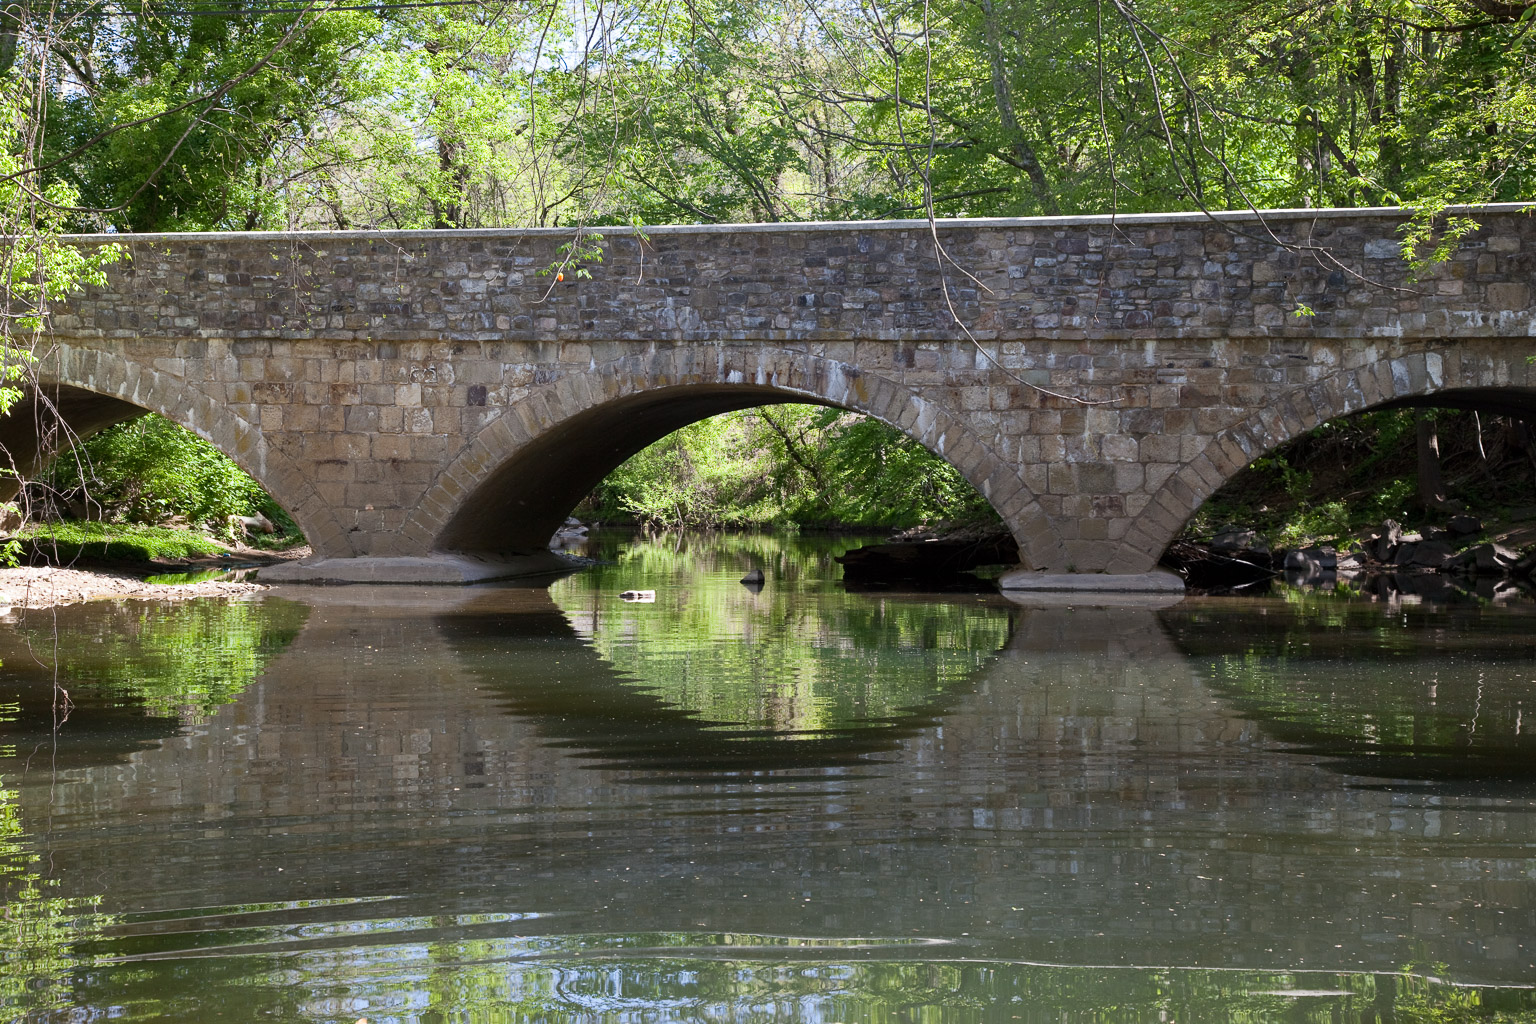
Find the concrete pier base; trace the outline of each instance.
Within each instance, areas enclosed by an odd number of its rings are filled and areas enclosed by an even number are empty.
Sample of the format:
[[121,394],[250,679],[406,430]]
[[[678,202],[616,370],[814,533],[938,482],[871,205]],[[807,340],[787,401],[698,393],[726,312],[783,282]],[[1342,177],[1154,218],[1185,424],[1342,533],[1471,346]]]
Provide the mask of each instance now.
[[1087,594],[1104,593],[1183,594],[1185,590],[1184,580],[1176,574],[1165,570],[1136,574],[1079,573],[1053,573],[1016,569],[1001,576],[998,581],[999,588],[1006,593],[1064,593]]
[[421,584],[460,585],[497,580],[568,573],[581,567],[582,563],[554,552],[542,552],[526,555],[480,556],[452,553],[440,553],[427,556],[330,558],[265,567],[259,571],[258,578],[263,583],[343,584]]

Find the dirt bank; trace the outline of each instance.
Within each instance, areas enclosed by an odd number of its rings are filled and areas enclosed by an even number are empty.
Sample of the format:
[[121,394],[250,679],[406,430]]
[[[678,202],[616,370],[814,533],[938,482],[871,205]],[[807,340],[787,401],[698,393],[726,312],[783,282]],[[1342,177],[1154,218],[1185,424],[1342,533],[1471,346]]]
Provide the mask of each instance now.
[[[149,563],[115,564],[80,562],[69,567],[39,566],[0,568],[0,611],[10,608],[36,609],[100,599],[141,599],[164,600],[216,596],[243,596],[269,589],[258,582],[242,579],[243,570],[306,557],[310,552],[306,546],[277,553],[245,548],[234,549],[226,555],[190,559],[172,564]],[[226,571],[229,578],[180,583],[148,582],[148,576],[197,573],[205,570]]]
[[239,581],[211,581],[182,584],[150,584],[140,577],[102,570],[47,567],[0,568],[0,607],[35,609],[99,599],[117,598],[177,599],[194,597],[243,595],[267,589],[259,583]]

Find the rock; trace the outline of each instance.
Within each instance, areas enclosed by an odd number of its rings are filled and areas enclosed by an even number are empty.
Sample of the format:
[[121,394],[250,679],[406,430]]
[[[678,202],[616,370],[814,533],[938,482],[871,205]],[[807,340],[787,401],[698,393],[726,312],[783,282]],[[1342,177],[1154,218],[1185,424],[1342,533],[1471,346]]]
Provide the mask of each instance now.
[[560,551],[570,546],[585,541],[589,532],[589,528],[574,517],[568,517],[552,536],[548,546],[551,550]]
[[1516,575],[1529,578],[1536,569],[1536,551],[1532,551],[1519,559],[1512,571]]
[[1401,524],[1389,519],[1383,522],[1366,546],[1367,553],[1377,561],[1385,563],[1391,561],[1394,548],[1402,542]]
[[760,586],[765,583],[765,575],[760,568],[754,568],[749,571],[741,578],[740,583],[750,586],[754,584]]
[[[975,539],[944,539],[900,541],[869,545],[854,549],[834,558],[843,568],[845,581],[937,581],[958,576],[966,570],[981,565],[1014,565],[1021,561],[1017,544],[1011,536],[999,534]],[[974,583],[975,577],[962,577]]]
[[1471,536],[1482,531],[1483,523],[1478,517],[1465,514],[1453,516],[1447,523],[1446,530],[1450,533],[1459,537]]
[[1287,552],[1284,565],[1287,582],[1296,585],[1331,586],[1336,582],[1335,570],[1339,567],[1336,551],[1333,547],[1314,546]]
[[1337,582],[1337,574],[1330,570],[1321,570],[1309,572],[1297,570],[1288,570],[1283,574],[1288,585],[1295,586],[1303,586],[1323,588],[1330,588],[1335,586]]
[[[1401,545],[1396,560],[1397,565],[1407,567],[1420,567],[1438,569],[1446,567],[1453,557],[1454,552],[1450,545],[1442,541],[1432,540],[1423,540],[1416,543],[1405,543]],[[1412,553],[1405,558],[1404,549],[1409,549]]]
[[1454,567],[1481,576],[1505,576],[1516,570],[1522,561],[1513,551],[1493,543],[1484,543],[1468,549],[1455,558],[1452,563]]
[[1286,553],[1284,568],[1289,571],[1316,572],[1337,567],[1337,560],[1333,548],[1313,547],[1292,550]]
[[248,535],[253,532],[271,535],[276,533],[276,527],[268,518],[258,511],[254,516],[243,516],[233,515],[228,518],[231,525],[238,525],[244,534]]
[[1246,553],[1254,553],[1267,554],[1269,550],[1267,546],[1254,530],[1229,524],[1220,528],[1207,547],[1213,552],[1222,555],[1234,556]]

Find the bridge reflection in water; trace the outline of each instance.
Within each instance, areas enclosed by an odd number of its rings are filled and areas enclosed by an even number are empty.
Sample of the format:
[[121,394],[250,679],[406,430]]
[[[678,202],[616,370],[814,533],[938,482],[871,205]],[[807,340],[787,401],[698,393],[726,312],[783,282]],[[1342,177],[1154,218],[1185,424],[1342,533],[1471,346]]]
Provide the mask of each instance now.
[[[1231,612],[1188,602],[1167,608],[1013,607],[989,597],[913,605],[911,599],[832,599],[803,629],[784,621],[792,600],[738,605],[738,620],[696,646],[772,660],[770,627],[820,636],[813,709],[731,725],[686,703],[677,663],[599,590],[578,580],[557,590],[512,589],[300,589],[302,630],[232,702],[132,753],[106,744],[99,763],[48,774],[10,762],[5,778],[20,789],[22,821],[65,897],[102,896],[101,914],[119,914],[84,951],[136,962],[77,974],[74,1000],[111,1002],[147,970],[170,1002],[288,980],[299,986],[283,999],[402,998],[438,969],[489,971],[503,997],[552,958],[710,958],[805,963],[808,977],[854,961],[918,962],[971,977],[977,963],[1082,965],[1359,974],[1435,962],[1460,981],[1517,984],[1531,979],[1536,928],[1536,798],[1516,780],[1493,790],[1441,782],[1383,784],[1330,762],[1321,740],[1289,753],[1302,705],[1278,715],[1231,666],[1246,655],[1280,672],[1284,646],[1254,624],[1296,614],[1274,603]],[[1407,624],[1386,645],[1448,693],[1513,668],[1515,627],[1480,664],[1434,653],[1445,623],[1420,631]],[[882,672],[907,676],[911,698],[870,709],[837,695],[838,666],[874,656],[859,637],[886,644]],[[214,951],[228,958],[194,987],[151,963]],[[591,623],[595,607],[635,627],[630,641],[593,642],[571,623]],[[949,625],[900,651],[904,606],[924,608]],[[81,607],[59,613],[65,639],[99,612]],[[993,639],[960,673],[960,637]],[[1372,630],[1341,630],[1335,640],[1370,648]],[[5,651],[6,672],[25,682],[18,651]]]

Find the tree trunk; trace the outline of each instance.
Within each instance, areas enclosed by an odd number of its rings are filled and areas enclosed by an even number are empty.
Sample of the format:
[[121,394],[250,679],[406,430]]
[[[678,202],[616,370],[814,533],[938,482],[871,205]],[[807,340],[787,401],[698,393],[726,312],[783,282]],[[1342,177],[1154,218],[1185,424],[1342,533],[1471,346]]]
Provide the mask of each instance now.
[[1418,485],[1418,501],[1426,509],[1437,509],[1443,506],[1445,499],[1437,431],[1434,417],[1423,410],[1415,410],[1415,420],[1417,441]]
[[1032,190],[1044,213],[1053,215],[1059,211],[1056,199],[1034,149],[1025,135],[1016,114],[1001,47],[1001,35],[993,0],[982,0],[982,6],[985,38],[991,70],[991,80],[1005,142],[1017,166],[1024,171],[1030,182]]

